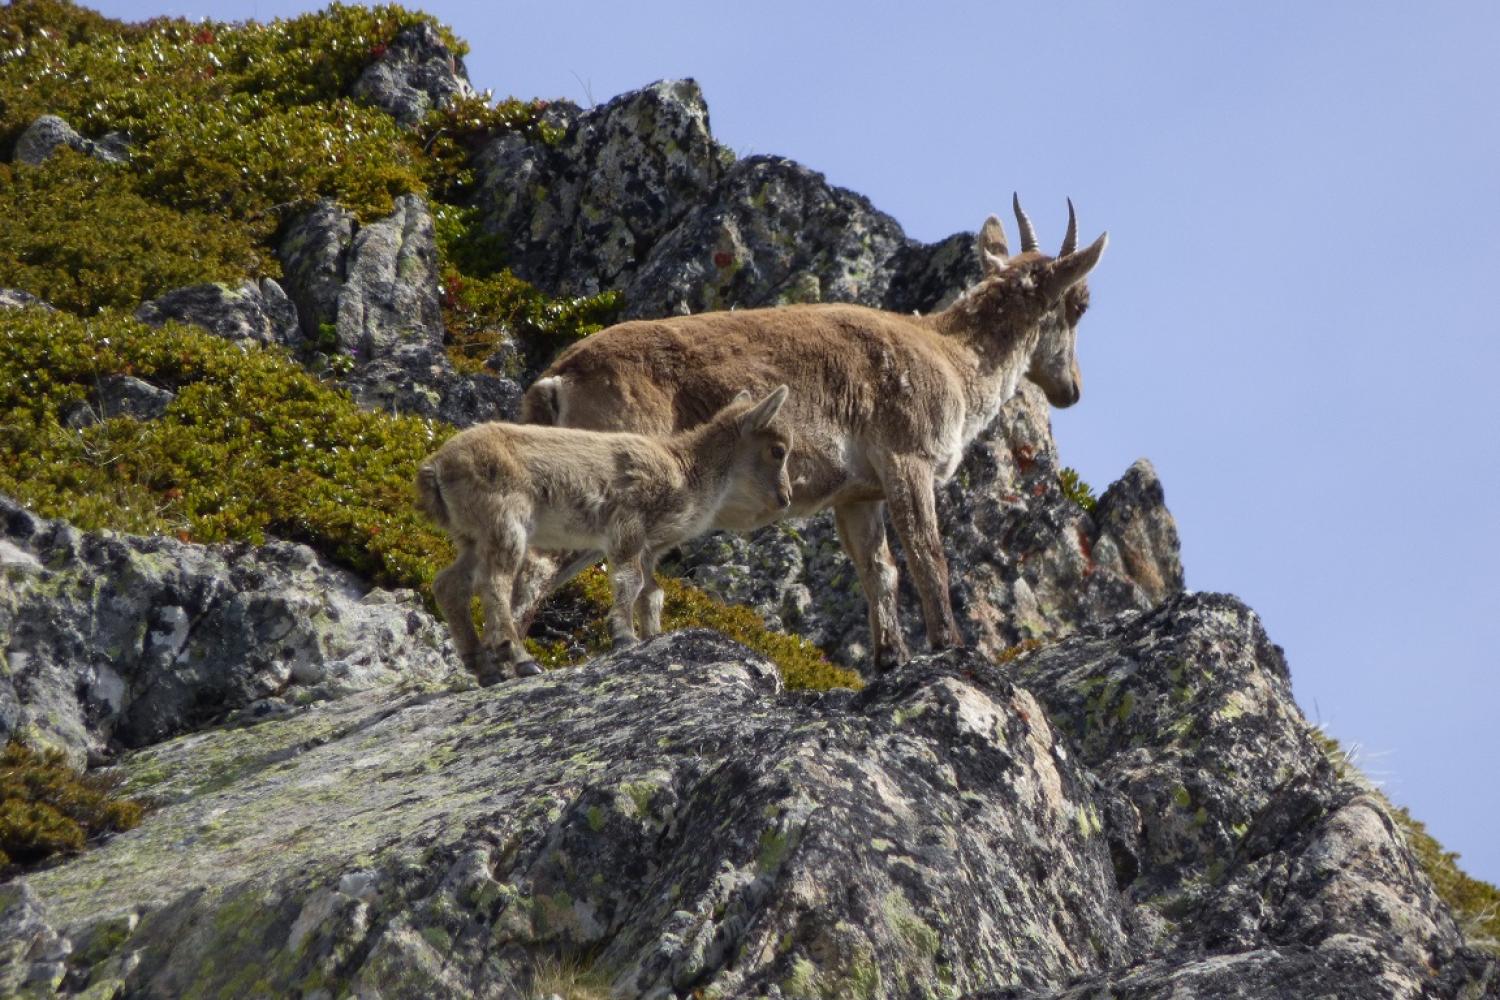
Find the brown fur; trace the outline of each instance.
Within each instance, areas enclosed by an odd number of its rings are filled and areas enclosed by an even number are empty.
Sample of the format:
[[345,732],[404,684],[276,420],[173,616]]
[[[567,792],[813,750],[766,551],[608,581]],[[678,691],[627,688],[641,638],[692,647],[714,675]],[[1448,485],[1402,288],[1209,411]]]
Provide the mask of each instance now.
[[[1105,236],[1082,251],[1054,259],[1033,251],[1007,258],[1003,230],[992,216],[977,241],[986,276],[950,308],[930,316],[908,316],[852,305],[820,305],[724,312],[618,324],[568,348],[523,397],[522,421],[665,434],[700,423],[742,385],[758,389],[784,382],[794,389],[785,414],[798,433],[789,466],[793,490],[791,507],[776,516],[801,516],[832,506],[842,540],[859,572],[869,602],[874,660],[903,660],[906,652],[896,619],[894,566],[885,537],[882,506],[888,505],[922,601],[930,644],[935,648],[961,644],[949,601],[947,571],[934,510],[933,482],[952,475],[968,443],[992,420],[1024,375],[1037,382],[1056,406],[1072,405],[1081,391],[1074,350],[1075,324],[1088,303],[1084,278],[1104,250]],[[726,504],[713,527],[744,531],[765,523],[765,513]]]
[[[785,423],[775,419],[788,394],[782,385],[755,403],[744,392],[690,430],[659,438],[637,434],[498,423],[480,425],[456,434],[424,462],[417,475],[418,506],[449,533],[458,551],[457,560],[434,579],[434,591],[462,658],[486,680],[497,664],[477,661],[480,653],[517,664],[527,659],[511,613],[515,577],[529,546],[550,549],[584,548],[603,551],[609,560],[614,602],[609,621],[617,646],[635,642],[634,615],[638,612],[647,636],[660,630],[661,596],[652,576],[659,553],[708,529],[726,502],[769,519],[791,501],[786,465],[793,438]],[[479,592],[487,614],[483,651],[468,614],[472,592]]]

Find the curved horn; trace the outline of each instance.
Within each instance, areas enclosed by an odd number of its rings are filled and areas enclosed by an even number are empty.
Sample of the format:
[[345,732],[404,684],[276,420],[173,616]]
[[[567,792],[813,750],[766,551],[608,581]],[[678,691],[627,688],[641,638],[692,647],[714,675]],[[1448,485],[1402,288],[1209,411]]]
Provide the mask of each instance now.
[[1065,256],[1077,250],[1078,230],[1076,216],[1071,198],[1067,198],[1069,214],[1068,226],[1059,256]]
[[1031,222],[1023,210],[1019,201],[1018,194],[1013,192],[1013,206],[1021,236],[1021,252],[1035,252],[1039,250],[1039,246],[1036,234]]

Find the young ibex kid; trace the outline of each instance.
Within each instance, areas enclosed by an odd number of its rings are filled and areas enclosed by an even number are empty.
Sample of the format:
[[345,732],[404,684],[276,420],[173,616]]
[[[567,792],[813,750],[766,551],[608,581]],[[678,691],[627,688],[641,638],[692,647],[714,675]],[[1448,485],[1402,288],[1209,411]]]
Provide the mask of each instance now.
[[[709,529],[724,505],[761,511],[768,519],[791,504],[792,489],[785,465],[793,435],[777,416],[789,393],[783,384],[756,403],[745,390],[701,425],[667,437],[491,422],[459,432],[423,463],[417,477],[419,507],[449,533],[458,552],[455,561],[434,578],[434,593],[463,661],[486,685],[500,679],[504,664],[513,665],[519,677],[541,672],[526,652],[511,615],[512,589],[528,548],[603,550],[608,560],[613,599],[608,622],[615,649],[636,643],[635,616],[646,638],[659,632],[663,596],[652,575],[659,554]],[[477,590],[486,614],[482,644],[470,618],[470,598]]]

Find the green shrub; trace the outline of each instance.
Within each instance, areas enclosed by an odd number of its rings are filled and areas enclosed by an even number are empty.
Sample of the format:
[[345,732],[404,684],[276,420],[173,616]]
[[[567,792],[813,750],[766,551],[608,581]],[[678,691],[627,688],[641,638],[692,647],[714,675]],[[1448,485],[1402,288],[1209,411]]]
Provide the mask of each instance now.
[[132,162],[143,174],[142,188],[163,202],[182,209],[210,211],[255,224],[257,236],[270,236],[284,213],[330,196],[365,222],[390,213],[394,196],[425,190],[419,153],[406,133],[385,112],[343,99],[283,107],[259,94],[236,94],[210,105],[188,103],[171,107],[160,115],[171,126],[141,146]]
[[[0,7],[0,38],[8,42],[0,67],[0,93],[7,96],[0,114],[0,140],[8,142],[41,113],[59,114],[86,135],[121,128],[141,143],[165,134],[185,107],[215,105],[235,95],[256,95],[268,106],[287,107],[333,101],[346,94],[364,68],[384,51],[402,28],[433,19],[392,5],[365,7],[333,3],[323,11],[261,24],[160,18],[130,26],[55,0]],[[459,55],[467,50],[446,28],[436,27]]]
[[1065,467],[1059,471],[1060,486],[1065,496],[1087,512],[1092,512],[1097,504],[1097,499],[1094,494],[1093,489],[1080,475],[1076,470],[1070,467]]
[[[31,309],[9,313],[0,329],[0,489],[20,497],[45,515],[67,518],[82,527],[171,534],[202,541],[261,540],[270,535],[302,541],[384,584],[421,587],[450,556],[446,537],[419,517],[411,501],[416,466],[452,429],[429,421],[362,411],[343,393],[324,385],[278,350],[241,348],[194,328],[171,324],[157,331],[111,312],[89,319]],[[173,389],[178,395],[159,420],[113,418],[77,431],[62,422],[70,409],[84,402],[100,378],[127,373]]]
[[36,751],[13,739],[0,753],[0,872],[8,874],[16,868],[34,866],[54,855],[78,853],[90,839],[105,833],[128,830],[139,824],[144,809],[140,803],[114,796],[112,783],[97,776],[78,773],[69,766],[63,754],[54,750]]
[[250,232],[235,221],[198,212],[181,212],[156,204],[139,194],[137,179],[128,168],[107,165],[71,150],[62,150],[40,167],[0,165],[0,250],[0,286],[21,288],[61,308],[90,313],[105,307],[128,308],[175,287],[203,281],[240,279],[246,275],[276,273],[275,260],[256,251]]

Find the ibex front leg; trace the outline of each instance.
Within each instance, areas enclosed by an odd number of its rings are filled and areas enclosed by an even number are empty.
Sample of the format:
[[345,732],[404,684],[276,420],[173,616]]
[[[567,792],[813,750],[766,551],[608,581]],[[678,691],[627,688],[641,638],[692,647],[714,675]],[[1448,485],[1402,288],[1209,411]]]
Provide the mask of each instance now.
[[871,663],[878,672],[903,663],[910,657],[899,625],[897,594],[897,570],[887,541],[883,505],[879,500],[841,504],[835,508],[835,523],[843,548],[855,566],[868,607],[868,616],[871,635]]
[[608,616],[608,620],[613,649],[618,650],[637,645],[639,641],[634,630],[633,615],[636,602],[644,587],[644,576],[641,564],[641,548],[637,545],[627,545],[610,549],[608,557],[608,569],[612,592],[612,606]]
[[905,456],[891,457],[882,471],[882,479],[893,522],[906,555],[908,567],[922,604],[930,647],[935,651],[964,645],[951,609],[948,571],[935,511],[934,470],[928,461]]

